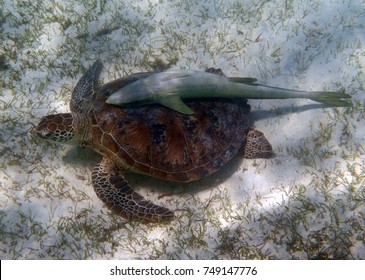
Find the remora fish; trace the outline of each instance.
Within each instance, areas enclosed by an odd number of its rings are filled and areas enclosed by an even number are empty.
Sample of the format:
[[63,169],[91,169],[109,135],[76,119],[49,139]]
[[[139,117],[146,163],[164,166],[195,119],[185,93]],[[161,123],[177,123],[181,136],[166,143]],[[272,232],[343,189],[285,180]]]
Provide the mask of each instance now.
[[139,79],[116,91],[107,98],[106,103],[117,105],[123,105],[131,103],[159,103],[174,110],[184,114],[191,114],[195,113],[181,100],[185,98],[223,97],[228,98],[263,99],[275,99],[304,98],[319,102],[329,106],[340,107],[346,107],[350,105],[345,99],[352,98],[347,94],[339,92],[333,92],[315,91],[311,92],[286,89],[261,85],[253,83],[256,80],[252,78],[241,78],[235,77],[231,78],[221,75],[199,71],[182,70],[180,71],[168,71],[152,74],[144,78]]

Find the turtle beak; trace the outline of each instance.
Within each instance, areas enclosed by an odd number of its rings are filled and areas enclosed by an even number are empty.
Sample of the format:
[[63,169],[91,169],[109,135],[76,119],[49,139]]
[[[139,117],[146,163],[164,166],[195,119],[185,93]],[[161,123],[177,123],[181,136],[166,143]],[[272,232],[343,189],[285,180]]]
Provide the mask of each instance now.
[[36,139],[37,137],[37,133],[35,129],[35,127],[33,124],[27,131],[27,136],[32,139]]
[[45,139],[49,139],[49,137],[47,137],[47,135],[50,136],[49,133],[45,135],[40,132],[43,132],[38,130],[38,128],[37,130],[38,126],[33,125],[28,129],[27,134],[27,136],[32,139],[38,139],[40,138]]

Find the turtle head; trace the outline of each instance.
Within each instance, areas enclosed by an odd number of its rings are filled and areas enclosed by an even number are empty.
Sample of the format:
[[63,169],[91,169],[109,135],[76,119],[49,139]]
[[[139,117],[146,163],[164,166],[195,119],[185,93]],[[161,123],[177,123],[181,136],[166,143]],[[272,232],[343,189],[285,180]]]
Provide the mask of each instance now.
[[43,117],[38,125],[34,130],[37,136],[44,139],[65,143],[74,141],[73,115],[69,113],[62,113],[58,114],[50,115]]

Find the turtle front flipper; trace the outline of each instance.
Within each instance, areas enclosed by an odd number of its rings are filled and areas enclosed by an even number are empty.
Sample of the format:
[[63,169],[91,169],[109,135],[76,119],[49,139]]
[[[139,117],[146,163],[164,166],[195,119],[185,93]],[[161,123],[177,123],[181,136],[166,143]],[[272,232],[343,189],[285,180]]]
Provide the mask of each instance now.
[[156,205],[149,201],[144,199],[143,197],[133,190],[133,189],[121,174],[121,171],[109,164],[108,160],[105,159],[93,169],[92,176],[92,181],[94,189],[98,197],[115,213],[129,220],[139,220],[143,222],[168,222],[174,218],[173,212],[164,207]]
[[103,65],[98,59],[80,79],[74,89],[72,93],[71,99],[70,106],[71,111],[75,113],[83,113],[91,107],[89,103],[93,97],[96,97],[96,93],[98,88],[98,81]]
[[247,134],[246,137],[244,144],[244,158],[250,159],[261,158],[270,158],[273,154],[272,147],[262,132],[254,129],[250,129]]

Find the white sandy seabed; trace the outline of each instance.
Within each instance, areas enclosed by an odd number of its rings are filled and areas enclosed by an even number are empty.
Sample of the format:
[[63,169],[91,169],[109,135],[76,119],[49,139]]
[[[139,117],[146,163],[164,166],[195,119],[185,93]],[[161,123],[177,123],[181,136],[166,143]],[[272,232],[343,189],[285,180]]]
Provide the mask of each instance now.
[[[0,85],[1,122],[0,127],[0,259],[106,259],[110,258],[175,259],[281,259],[336,258],[365,259],[365,169],[364,75],[365,63],[365,1],[251,1],[150,0],[130,1],[34,1],[23,6],[19,1],[5,0],[0,15],[0,71],[2,78]],[[265,133],[275,150],[275,158],[264,160],[244,161],[229,165],[221,172],[205,180],[187,186],[162,182],[131,174],[128,179],[144,197],[176,210],[176,219],[167,225],[146,225],[127,223],[111,213],[96,196],[91,186],[91,169],[101,158],[90,150],[48,143],[31,137],[27,131],[45,114],[68,111],[70,92],[87,67],[98,57],[104,62],[103,80],[108,81],[133,72],[150,70],[158,57],[174,69],[205,69],[212,66],[222,68],[227,75],[256,77],[261,84],[306,90],[343,90],[352,95],[352,108],[327,109],[308,100],[251,100],[253,125]]]

